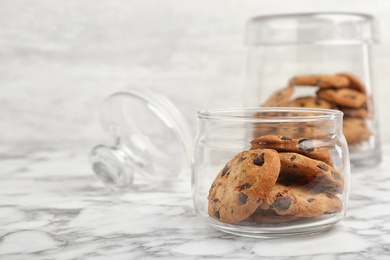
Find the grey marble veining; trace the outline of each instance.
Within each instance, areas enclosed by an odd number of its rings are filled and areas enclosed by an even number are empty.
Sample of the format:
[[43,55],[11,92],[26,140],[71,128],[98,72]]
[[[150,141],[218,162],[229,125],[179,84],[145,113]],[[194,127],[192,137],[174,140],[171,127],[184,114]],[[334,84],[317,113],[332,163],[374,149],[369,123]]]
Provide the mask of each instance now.
[[189,171],[171,185],[162,187],[144,187],[140,181],[137,190],[118,196],[114,196],[106,190],[94,176],[89,167],[85,150],[43,150],[22,154],[12,153],[6,150],[1,150],[0,193],[0,259],[201,259],[281,259],[285,258],[294,259],[389,259],[390,255],[390,170],[390,145],[385,145],[384,160],[381,166],[367,171],[352,174],[351,195],[346,218],[328,232],[314,236],[277,239],[261,239],[237,237],[214,230],[198,218],[194,211],[192,203]]

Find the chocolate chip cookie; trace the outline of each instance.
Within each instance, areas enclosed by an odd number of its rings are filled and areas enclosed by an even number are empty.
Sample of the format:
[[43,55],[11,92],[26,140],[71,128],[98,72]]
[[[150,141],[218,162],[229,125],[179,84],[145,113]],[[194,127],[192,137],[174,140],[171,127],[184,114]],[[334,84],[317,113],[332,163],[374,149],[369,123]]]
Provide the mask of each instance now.
[[306,138],[293,139],[288,136],[274,135],[266,135],[253,139],[251,142],[251,149],[266,148],[270,149],[274,149],[280,152],[294,152],[299,153],[311,158],[323,161],[327,164],[332,165],[332,159],[326,147],[316,147],[316,146],[313,140]]
[[339,73],[336,75],[342,76],[348,78],[348,79],[350,83],[348,87],[356,90],[365,94],[366,94],[366,88],[362,81],[360,81],[358,77],[350,73],[348,73],[342,72],[344,73]]
[[342,203],[338,197],[323,193],[314,193],[304,187],[287,187],[280,184],[276,184],[270,193],[260,206],[261,209],[266,210],[271,209],[279,215],[284,216],[307,217],[316,217],[340,212],[342,209]]
[[248,222],[267,223],[282,223],[289,222],[295,220],[300,218],[295,215],[291,215],[287,214],[285,215],[281,215],[277,214],[274,210],[270,209],[265,210],[258,207],[254,213],[246,219],[242,221]]
[[341,110],[344,114],[347,117],[364,118],[370,118],[371,116],[367,109],[368,108],[357,108],[357,109],[340,106],[339,105],[339,110]]
[[278,182],[288,185],[296,185],[305,186],[310,189],[331,194],[342,193],[344,188],[344,178],[342,173],[333,167],[321,161],[313,159],[297,153],[285,152],[287,153],[279,153],[281,167]]
[[341,106],[352,108],[361,108],[366,102],[366,95],[356,90],[351,89],[347,88],[342,88],[344,89],[321,89],[317,91],[317,95],[321,98],[329,102],[331,102]]
[[321,88],[327,88],[331,87],[336,88],[344,88],[348,87],[350,83],[348,78],[340,75],[301,75],[303,76],[298,76],[294,77],[289,81],[289,85],[292,86],[317,86]]
[[301,107],[314,108],[333,109],[336,107],[335,104],[333,104],[322,99],[318,97],[310,96],[304,96],[306,97],[302,97],[296,98],[293,100],[289,102],[288,106],[291,107]]
[[367,124],[364,119],[358,118],[344,118],[343,123],[343,132],[349,146],[350,145],[354,145],[360,143],[369,139],[371,135],[371,132],[368,127]]
[[256,149],[254,150],[244,151],[238,154],[226,164],[216,177],[209,191],[208,202],[208,212],[210,216],[222,222],[229,223],[236,223],[250,216],[256,209],[261,202],[269,193],[275,184],[280,172],[280,161],[278,153],[274,150],[268,149]]

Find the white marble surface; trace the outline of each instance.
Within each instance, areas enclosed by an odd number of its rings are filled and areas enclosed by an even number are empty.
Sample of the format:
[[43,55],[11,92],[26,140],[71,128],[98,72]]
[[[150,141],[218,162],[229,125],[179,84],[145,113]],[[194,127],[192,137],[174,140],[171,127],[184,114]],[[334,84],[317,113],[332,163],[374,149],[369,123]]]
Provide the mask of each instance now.
[[88,165],[86,149],[71,149],[31,150],[1,149],[0,154],[1,161],[0,182],[0,259],[201,259],[284,259],[354,259],[389,259],[390,253],[390,145],[385,145],[384,150],[384,160],[381,166],[366,172],[353,173],[352,177],[350,201],[346,218],[328,232],[310,237],[299,237],[280,239],[260,239],[239,237],[223,233],[211,228],[197,217],[194,211],[191,196],[189,171],[170,187],[157,188],[144,188],[128,193],[120,198],[111,195],[94,176]]

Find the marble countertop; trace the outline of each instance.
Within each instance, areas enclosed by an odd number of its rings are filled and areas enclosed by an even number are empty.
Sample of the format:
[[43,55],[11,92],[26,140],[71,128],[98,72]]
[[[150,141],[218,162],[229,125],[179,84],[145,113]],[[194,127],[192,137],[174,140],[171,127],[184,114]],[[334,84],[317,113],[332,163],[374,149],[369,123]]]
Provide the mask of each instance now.
[[260,239],[239,237],[214,230],[197,217],[193,209],[189,174],[183,176],[175,183],[168,187],[158,188],[141,188],[120,197],[114,196],[106,190],[94,176],[88,165],[87,155],[88,151],[81,149],[51,150],[33,150],[23,153],[4,149],[0,151],[1,168],[0,177],[0,259],[173,259],[247,259],[251,258],[272,259],[352,259],[390,259],[390,143],[384,147],[384,159],[382,165],[368,171],[352,174],[350,201],[346,218],[329,231],[315,236],[277,239]]

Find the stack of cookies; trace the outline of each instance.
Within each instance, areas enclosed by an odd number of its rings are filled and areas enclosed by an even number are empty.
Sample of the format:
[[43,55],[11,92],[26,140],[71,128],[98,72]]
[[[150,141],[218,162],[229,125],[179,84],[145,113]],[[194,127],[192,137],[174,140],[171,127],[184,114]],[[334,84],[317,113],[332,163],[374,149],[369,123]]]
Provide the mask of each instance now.
[[[308,75],[296,76],[289,80],[288,86],[273,93],[262,105],[264,107],[304,107],[313,108],[338,109],[342,111],[345,115],[343,123],[344,134],[349,145],[355,145],[367,140],[372,135],[366,123],[366,119],[371,117],[370,113],[371,109],[368,108],[369,102],[365,85],[355,76],[349,73],[340,73],[335,75]],[[291,99],[296,87],[317,87],[316,95],[311,96],[307,96]]]
[[341,212],[343,205],[337,194],[343,193],[344,187],[344,181],[343,174],[333,166],[332,159],[326,147],[315,147],[313,141],[305,138],[295,139],[285,136],[267,135],[251,140],[251,149],[239,153],[232,158],[217,175],[209,191],[208,202],[208,210],[209,216],[225,223],[234,224],[245,222],[268,223],[280,223],[309,218],[327,217],[331,214]]

